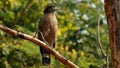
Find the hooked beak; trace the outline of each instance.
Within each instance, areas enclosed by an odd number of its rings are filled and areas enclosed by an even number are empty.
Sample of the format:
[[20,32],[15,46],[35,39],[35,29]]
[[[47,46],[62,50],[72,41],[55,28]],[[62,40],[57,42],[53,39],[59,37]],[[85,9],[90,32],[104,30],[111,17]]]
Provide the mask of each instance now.
[[52,10],[56,10],[55,11],[59,9],[55,6],[51,7],[54,9]]

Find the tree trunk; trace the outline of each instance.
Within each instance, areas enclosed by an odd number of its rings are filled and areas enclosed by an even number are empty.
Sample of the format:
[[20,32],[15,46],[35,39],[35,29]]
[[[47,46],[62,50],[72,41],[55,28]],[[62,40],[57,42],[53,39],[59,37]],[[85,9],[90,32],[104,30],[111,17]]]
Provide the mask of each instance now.
[[110,46],[111,50],[112,62],[113,68],[120,68],[120,0],[105,0],[105,11],[107,18],[109,32]]

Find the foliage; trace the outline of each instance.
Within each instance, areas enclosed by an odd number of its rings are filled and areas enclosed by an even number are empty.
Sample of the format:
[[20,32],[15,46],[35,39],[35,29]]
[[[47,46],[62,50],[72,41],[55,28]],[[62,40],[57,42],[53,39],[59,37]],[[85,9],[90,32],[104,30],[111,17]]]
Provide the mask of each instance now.
[[[35,33],[40,18],[43,14],[43,12],[42,12],[47,4],[55,4],[57,5],[59,9],[56,13],[57,18],[59,23],[58,40],[55,49],[59,52],[65,57],[73,62],[81,68],[95,68],[104,67],[106,63],[104,58],[100,51],[97,41],[97,24],[99,15],[99,13],[101,18],[100,23],[100,35],[101,41],[103,45],[103,50],[106,51],[106,47],[108,46],[108,33],[105,16],[104,12],[105,11],[101,12],[103,8],[103,2],[99,0],[0,0],[0,24],[3,24],[9,27],[22,32],[32,35]],[[2,31],[0,31],[0,68],[8,68],[12,67],[13,68],[30,67],[39,68],[37,67],[43,68],[47,68],[44,66],[42,66],[41,61],[41,56],[39,51],[39,47],[32,43],[28,41],[23,40],[9,35],[5,33]],[[51,67],[54,68],[54,67],[61,68],[67,68],[52,56],[52,63]]]

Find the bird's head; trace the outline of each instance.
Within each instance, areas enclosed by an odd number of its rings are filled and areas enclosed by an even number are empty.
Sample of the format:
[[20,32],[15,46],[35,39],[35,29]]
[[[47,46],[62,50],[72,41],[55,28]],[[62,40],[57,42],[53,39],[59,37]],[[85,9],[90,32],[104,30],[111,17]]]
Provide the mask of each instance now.
[[52,5],[47,6],[44,10],[44,13],[54,13],[57,9],[57,7]]

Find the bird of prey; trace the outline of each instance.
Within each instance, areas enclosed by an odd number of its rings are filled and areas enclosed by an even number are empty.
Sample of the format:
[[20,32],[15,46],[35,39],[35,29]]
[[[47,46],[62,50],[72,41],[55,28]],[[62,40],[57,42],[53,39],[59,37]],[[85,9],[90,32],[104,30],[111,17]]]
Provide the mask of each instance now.
[[[54,13],[57,9],[56,6],[50,5],[46,7],[43,12],[44,14],[41,18],[39,23],[38,26],[38,39],[48,44],[49,44],[49,45],[52,49],[55,45],[55,41],[56,43],[57,37],[58,25],[56,17]],[[42,56],[42,61],[43,65],[50,65],[50,55],[44,48],[40,47],[40,51]]]

